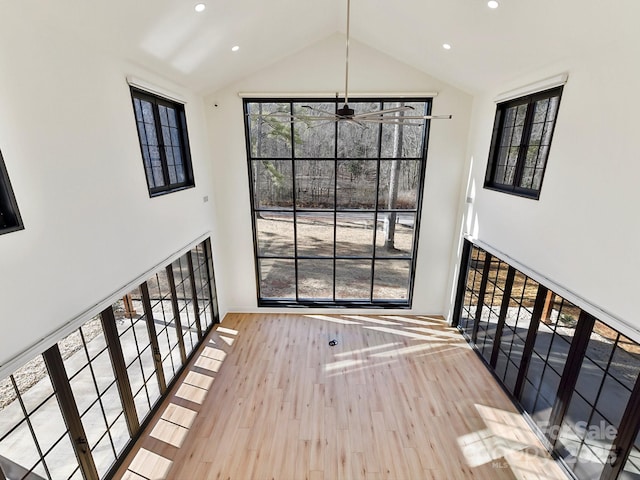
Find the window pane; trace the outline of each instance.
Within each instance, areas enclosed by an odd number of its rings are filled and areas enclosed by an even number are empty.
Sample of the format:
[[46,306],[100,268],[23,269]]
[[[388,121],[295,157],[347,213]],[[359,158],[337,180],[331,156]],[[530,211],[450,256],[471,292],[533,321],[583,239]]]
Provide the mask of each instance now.
[[[421,158],[423,145],[424,129],[422,120],[405,120],[402,124],[398,125],[382,124],[382,134],[383,138],[381,156],[389,158]],[[425,102],[384,102],[384,109],[390,109],[402,107],[410,107],[414,109],[403,113],[401,112],[395,114],[398,119],[402,119],[405,115],[410,116],[426,115],[425,106]]]
[[417,207],[418,191],[420,181],[419,177],[421,170],[420,161],[400,160],[382,160],[380,164],[379,189],[379,208],[392,209],[406,209],[415,210]]
[[[369,124],[364,126],[351,122],[338,122],[338,158],[379,158],[379,145],[380,125],[376,124]],[[380,104],[377,102],[358,102],[354,103],[350,103],[350,108],[354,109],[356,114],[366,112],[374,112],[380,110]]]
[[415,219],[415,214],[411,213],[397,212],[378,213],[377,231],[376,234],[376,257],[410,257],[413,250],[413,238]]
[[259,259],[260,281],[260,296],[267,298],[296,298],[295,260],[269,259]]
[[372,262],[369,260],[336,260],[336,299],[370,300],[371,294],[371,288]]
[[291,126],[290,117],[291,111],[289,103],[270,103],[256,102],[258,103],[247,103],[247,120],[249,124],[250,142],[252,157],[257,158],[287,158],[291,157]]
[[296,162],[296,204],[298,208],[323,209],[333,209],[334,205],[335,178],[334,165],[334,161],[322,161],[307,160]]
[[253,168],[253,178],[254,204],[255,208],[268,208],[291,209],[293,205],[293,193],[292,164],[290,160],[255,160],[252,162]]
[[336,213],[336,256],[372,256],[374,214],[364,213]]
[[294,104],[294,111],[301,120],[294,123],[294,145],[296,158],[333,158],[335,154],[336,123],[325,119],[327,115],[331,115],[335,113],[335,103],[333,103]]
[[308,260],[298,260],[298,294],[300,298],[322,300],[326,299],[333,300],[333,260]]
[[408,293],[409,281],[411,274],[410,261],[398,260],[375,260],[373,299],[389,299],[408,298]]
[[334,213],[314,212],[299,212],[295,215],[297,231],[296,229],[297,252],[297,256],[315,256],[332,257],[334,244]]
[[256,231],[258,247],[258,254],[262,256],[287,256],[292,257],[294,253],[293,213],[259,212],[256,215]]
[[376,183],[378,162],[369,160],[357,159],[343,160],[337,162],[337,208],[342,209],[376,209]]

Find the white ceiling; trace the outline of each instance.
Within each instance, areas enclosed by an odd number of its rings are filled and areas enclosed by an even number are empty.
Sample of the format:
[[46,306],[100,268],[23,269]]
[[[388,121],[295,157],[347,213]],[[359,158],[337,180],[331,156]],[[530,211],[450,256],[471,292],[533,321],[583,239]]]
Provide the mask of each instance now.
[[[640,0],[500,0],[500,8],[492,10],[482,0],[352,0],[351,25],[352,38],[440,79],[472,93],[484,90],[576,55],[587,55],[592,49],[613,48],[624,42],[639,42]],[[202,13],[196,13],[193,6],[201,0],[0,0],[13,5],[13,12],[20,11],[113,52],[203,94],[213,92],[325,38],[338,32],[345,32],[346,0],[202,0],[208,8]],[[446,42],[454,47],[447,52],[441,47]],[[242,47],[235,53],[230,50],[233,44]]]

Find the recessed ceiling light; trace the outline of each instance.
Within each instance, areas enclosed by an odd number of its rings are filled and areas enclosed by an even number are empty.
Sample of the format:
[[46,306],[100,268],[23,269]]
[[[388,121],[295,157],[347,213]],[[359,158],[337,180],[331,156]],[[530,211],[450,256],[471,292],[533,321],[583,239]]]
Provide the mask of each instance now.
[[195,11],[198,12],[202,12],[206,9],[206,5],[202,3],[200,3],[195,5]]
[[498,8],[499,4],[498,1],[494,0],[489,0],[487,4],[489,8],[494,9]]
[[441,46],[446,50],[450,50],[452,48],[450,44],[446,43],[445,43]]
[[230,49],[234,52],[238,51],[241,48],[237,45],[235,46],[234,46]]

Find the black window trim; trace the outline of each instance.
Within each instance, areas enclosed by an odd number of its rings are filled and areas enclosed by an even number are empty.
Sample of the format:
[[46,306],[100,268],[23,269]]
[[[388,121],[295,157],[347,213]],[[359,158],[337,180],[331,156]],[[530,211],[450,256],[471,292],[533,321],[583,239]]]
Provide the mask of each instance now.
[[[504,125],[505,111],[511,107],[526,104],[531,107],[536,101],[547,98],[558,97],[558,103],[561,99],[564,85],[558,86],[497,103],[486,173],[485,175],[484,188],[490,190],[501,192],[535,200],[539,200],[548,162],[548,152],[544,163],[541,181],[538,189],[526,188],[518,185],[521,177],[532,127],[533,111],[532,107],[527,109],[514,177],[514,185],[505,185],[496,183],[493,179],[496,168],[500,139]],[[556,117],[553,122],[552,129],[549,139],[549,150],[552,143],[560,105],[556,110]]]
[[[245,145],[247,153],[249,188],[252,222],[252,231],[254,247],[254,260],[256,284],[256,301],[258,307],[309,308],[348,308],[387,309],[409,309],[413,307],[414,290],[416,277],[419,239],[427,164],[428,145],[431,128],[430,121],[426,121],[423,128],[422,152],[420,157],[421,167],[418,196],[415,210],[410,210],[415,215],[413,247],[412,256],[409,260],[409,279],[406,299],[374,299],[372,294],[368,300],[335,298],[331,299],[310,299],[298,295],[298,259],[317,259],[316,257],[294,254],[293,258],[295,265],[296,294],[294,298],[274,298],[261,295],[260,259],[280,259],[285,257],[260,255],[257,240],[256,213],[260,211],[269,211],[269,208],[256,208],[254,201],[255,196],[252,170],[252,161],[258,159],[251,156],[251,150],[249,124],[246,120],[248,113],[248,103],[286,103],[292,108],[294,103],[333,103],[337,109],[344,101],[344,97],[327,98],[314,96],[310,97],[272,97],[260,96],[243,98],[243,112],[245,116]],[[429,95],[400,97],[382,95],[357,97],[353,102],[377,102],[381,104],[399,102],[424,102],[427,115],[431,113],[434,97]],[[371,257],[347,257],[351,259],[371,259],[374,263],[371,278],[371,289],[374,281],[376,256],[375,249]],[[293,149],[290,157],[276,158],[265,157],[260,160],[297,160]],[[323,158],[304,157],[305,160],[338,160],[337,153],[335,157]],[[334,207],[334,212],[347,212],[351,211],[362,212],[358,209],[338,209]],[[380,156],[375,158],[366,158],[373,161],[389,160],[391,157]],[[388,208],[376,208],[376,214],[388,212]],[[342,259],[339,255],[333,255],[333,261]],[[333,273],[333,282],[335,290],[335,267]],[[302,209],[309,212],[314,209]],[[295,206],[292,211],[297,211]]]
[[13,224],[3,229],[0,222],[0,235],[25,229],[24,226],[15,197],[15,196],[1,151],[0,152],[0,214],[13,217]]
[[[136,122],[136,131],[139,140],[141,157],[145,179],[148,189],[151,198],[195,187],[192,163],[186,118],[185,108],[183,103],[150,92],[130,85],[132,104],[134,111],[134,118]],[[159,150],[163,169],[163,174],[166,185],[161,187],[153,187],[150,185],[144,162],[144,156],[143,147],[137,124],[138,119],[135,115],[135,98],[151,102],[153,107],[156,130],[156,136],[160,146]],[[180,146],[183,157],[183,165],[185,172],[185,182],[170,184],[167,167],[166,153],[164,147],[161,127],[158,122],[159,116],[158,105],[163,105],[175,109],[178,115],[180,142]]]

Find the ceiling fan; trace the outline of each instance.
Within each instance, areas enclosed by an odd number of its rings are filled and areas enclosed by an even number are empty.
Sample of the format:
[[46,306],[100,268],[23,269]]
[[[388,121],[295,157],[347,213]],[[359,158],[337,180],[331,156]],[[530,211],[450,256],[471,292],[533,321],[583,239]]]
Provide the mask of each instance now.
[[361,112],[357,112],[349,106],[348,82],[349,78],[349,50],[350,28],[350,0],[347,0],[345,75],[345,87],[344,104],[334,112],[327,111],[308,105],[301,106],[311,113],[306,115],[291,113],[276,112],[263,114],[262,116],[274,118],[279,121],[292,122],[300,121],[305,122],[315,121],[334,122],[347,121],[363,126],[369,123],[376,124],[405,124],[412,120],[451,119],[452,115],[419,115],[412,106],[403,104],[401,99],[397,99],[401,106],[386,109]]

